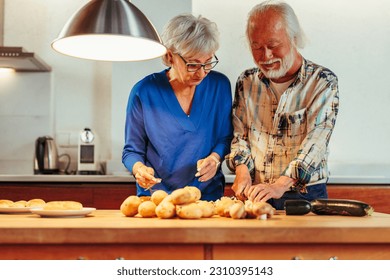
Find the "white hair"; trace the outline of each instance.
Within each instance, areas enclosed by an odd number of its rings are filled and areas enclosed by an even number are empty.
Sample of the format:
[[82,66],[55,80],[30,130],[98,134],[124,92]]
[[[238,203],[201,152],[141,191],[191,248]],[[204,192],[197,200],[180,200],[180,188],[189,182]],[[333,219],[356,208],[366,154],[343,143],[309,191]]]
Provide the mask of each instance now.
[[[213,54],[219,49],[219,32],[216,24],[204,17],[200,16],[196,17],[190,14],[181,14],[171,19],[165,27],[161,35],[162,40],[165,47],[174,53],[178,53],[184,56],[192,56],[198,54]],[[162,58],[165,65],[172,66],[167,55]]]
[[289,36],[291,42],[298,48],[303,49],[305,45],[306,41],[305,35],[300,25],[297,17],[294,11],[290,5],[284,2],[274,1],[266,1],[259,4],[252,8],[248,15],[248,18],[246,32],[247,38],[249,38],[249,29],[251,24],[251,20],[256,17],[265,13],[270,10],[274,11],[280,14],[285,24],[286,31]]

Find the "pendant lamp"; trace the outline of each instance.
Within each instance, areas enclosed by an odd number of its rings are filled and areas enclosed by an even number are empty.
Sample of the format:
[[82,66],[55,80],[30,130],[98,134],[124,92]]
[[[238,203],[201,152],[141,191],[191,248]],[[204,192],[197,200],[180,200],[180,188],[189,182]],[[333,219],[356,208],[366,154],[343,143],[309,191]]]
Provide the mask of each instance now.
[[166,49],[163,45],[159,35],[153,25],[141,11],[134,5],[126,0],[92,0],[77,11],[68,21],[60,33],[59,37],[52,42],[52,48],[58,52],[67,55],[75,57],[93,60],[108,61],[138,61],[151,59],[159,57],[166,53]]

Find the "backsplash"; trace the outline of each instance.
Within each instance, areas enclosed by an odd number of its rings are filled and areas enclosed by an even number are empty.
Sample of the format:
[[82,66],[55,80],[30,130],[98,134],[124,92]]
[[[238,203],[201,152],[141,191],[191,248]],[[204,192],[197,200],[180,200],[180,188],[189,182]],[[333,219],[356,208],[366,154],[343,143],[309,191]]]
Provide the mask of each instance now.
[[14,73],[12,76],[0,78],[0,129],[1,133],[0,140],[0,174],[25,174],[33,173],[33,162],[35,139],[40,136],[53,134],[52,119],[50,105],[52,101],[51,92],[51,80],[50,73]]

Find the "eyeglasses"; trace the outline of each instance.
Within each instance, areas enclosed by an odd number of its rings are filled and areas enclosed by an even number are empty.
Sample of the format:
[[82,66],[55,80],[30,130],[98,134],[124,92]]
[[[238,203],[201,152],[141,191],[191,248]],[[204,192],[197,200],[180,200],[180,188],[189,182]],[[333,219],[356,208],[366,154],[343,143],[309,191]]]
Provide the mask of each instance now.
[[214,56],[215,60],[215,61],[208,62],[203,64],[201,63],[188,63],[179,53],[178,55],[183,61],[186,65],[188,73],[189,72],[195,72],[202,68],[205,70],[203,71],[209,71],[215,67],[218,63],[219,61],[215,54]]

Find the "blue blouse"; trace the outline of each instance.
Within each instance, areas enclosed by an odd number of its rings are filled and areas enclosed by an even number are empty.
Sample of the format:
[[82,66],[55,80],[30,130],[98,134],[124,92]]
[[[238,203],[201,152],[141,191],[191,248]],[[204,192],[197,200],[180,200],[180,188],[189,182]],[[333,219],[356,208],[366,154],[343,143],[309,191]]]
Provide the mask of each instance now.
[[[230,82],[226,76],[216,71],[211,71],[195,89],[190,117],[183,111],[173,91],[166,74],[167,70],[149,75],[137,83],[130,92],[126,114],[125,137],[125,144],[122,156],[122,162],[130,172],[134,164],[139,161],[155,169],[155,178],[161,178],[162,182],[152,188],[161,189],[169,193],[176,189],[189,185],[198,187],[201,191],[203,200],[216,200],[223,195],[225,180],[224,176],[220,169],[213,178],[205,182],[199,182],[195,175],[197,171],[197,161],[215,152],[223,159],[228,154],[232,137],[231,111],[232,105],[232,98]],[[145,190],[137,184],[137,196],[150,195],[150,192]]]

